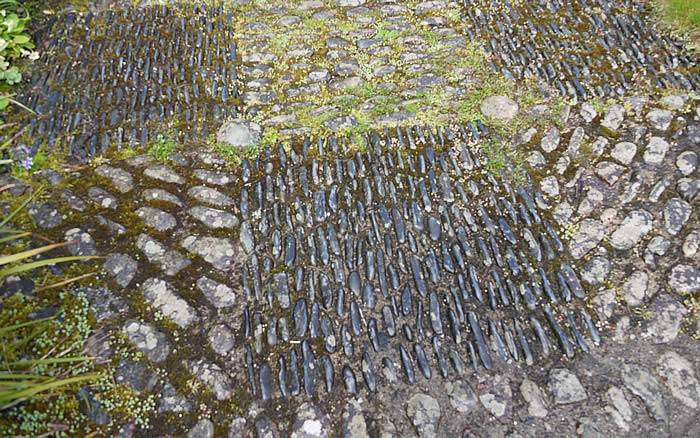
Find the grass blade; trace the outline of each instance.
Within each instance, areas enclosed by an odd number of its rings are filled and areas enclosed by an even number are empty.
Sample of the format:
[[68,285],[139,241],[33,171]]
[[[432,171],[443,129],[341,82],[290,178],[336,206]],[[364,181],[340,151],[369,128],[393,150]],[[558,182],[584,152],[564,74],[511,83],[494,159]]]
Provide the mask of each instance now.
[[22,233],[17,233],[13,235],[0,238],[0,244],[3,243],[9,242],[13,240],[16,240],[21,238],[26,237],[31,235],[31,232],[24,232]]
[[75,243],[73,242],[63,242],[59,243],[48,245],[42,247],[24,251],[14,254],[4,256],[0,256],[0,266],[11,263],[17,262],[34,256],[57,248],[65,246],[70,243]]
[[100,271],[97,271],[84,274],[71,278],[49,285],[40,287],[34,290],[35,292],[39,292],[64,286],[71,283],[87,278],[97,275]]
[[[35,196],[37,196],[44,189],[41,186],[40,188],[29,196],[28,196],[26,200],[11,213],[0,222],[0,228],[4,227],[8,222],[14,218],[21,210],[25,208],[27,204],[33,200]],[[2,151],[2,146],[0,146],[0,151]]]
[[73,261],[82,261],[102,258],[98,256],[67,256],[65,257],[61,257],[50,259],[41,260],[34,262],[28,263],[5,269],[0,271],[0,278],[24,272],[48,265]]
[[42,323],[55,319],[55,316],[39,319],[34,320],[23,323],[21,323],[10,326],[0,328],[0,336],[10,333],[18,329]]
[[50,380],[46,383],[34,385],[30,388],[17,391],[10,390],[8,391],[0,391],[0,411],[11,407],[21,402],[26,399],[34,396],[40,393],[48,391],[64,386],[93,380],[101,377],[101,373],[91,373],[93,374],[88,374],[60,380]]
[[94,358],[87,356],[82,356],[78,357],[58,358],[47,359],[25,360],[10,362],[3,364],[5,366],[9,366],[17,368],[21,368],[32,367],[38,365],[46,365],[66,363],[82,362],[94,360]]

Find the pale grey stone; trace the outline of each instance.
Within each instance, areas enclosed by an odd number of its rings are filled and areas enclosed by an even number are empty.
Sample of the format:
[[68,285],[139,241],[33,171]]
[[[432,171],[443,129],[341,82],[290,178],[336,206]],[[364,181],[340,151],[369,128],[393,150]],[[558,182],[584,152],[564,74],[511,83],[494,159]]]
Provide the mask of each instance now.
[[224,284],[215,281],[205,276],[198,278],[197,283],[198,288],[206,297],[213,306],[217,308],[224,308],[234,306],[236,299],[235,294],[231,288]]
[[206,236],[199,236],[191,235],[182,240],[181,246],[191,253],[195,254],[203,258],[207,262],[211,264],[217,269],[225,271],[231,269],[239,253],[239,249],[229,239]]
[[333,90],[340,90],[354,88],[360,86],[364,82],[361,77],[355,76],[345,78],[332,80],[329,84],[329,88]]
[[600,161],[596,166],[595,170],[596,174],[604,180],[610,185],[614,185],[619,179],[622,175],[626,169],[625,167],[610,161]]
[[560,203],[556,206],[554,212],[553,210],[553,215],[555,219],[559,224],[563,225],[568,223],[570,219],[574,212],[573,208],[567,201]]
[[217,324],[208,332],[208,337],[210,345],[215,352],[220,355],[225,356],[231,352],[235,345],[235,340],[234,333],[225,325],[221,324]]
[[166,275],[173,276],[190,265],[191,261],[177,251],[168,249],[158,241],[147,235],[142,233],[137,238],[136,243],[136,247],[141,250],[148,260],[152,263],[159,265]]
[[163,388],[162,396],[161,397],[158,408],[158,413],[171,412],[175,413],[188,412],[191,410],[191,405],[186,398],[178,394],[174,387],[170,383],[166,383]]
[[645,210],[634,210],[629,213],[615,231],[610,235],[610,244],[615,248],[619,250],[627,250],[632,248],[652,229],[653,219],[652,215]]
[[228,438],[248,438],[251,436],[246,431],[246,419],[242,417],[237,417],[232,420],[229,426],[229,431]]
[[550,196],[559,196],[559,185],[556,177],[552,176],[544,177],[540,182],[540,187],[542,192]]
[[624,364],[622,370],[622,379],[625,386],[631,392],[635,395],[641,398],[654,418],[658,421],[667,421],[666,403],[663,399],[663,390],[657,379],[648,372],[639,366]]
[[278,429],[276,424],[269,419],[268,417],[263,415],[258,417],[255,422],[256,438],[276,438],[280,436]]
[[582,274],[583,281],[595,286],[601,284],[607,276],[610,270],[610,261],[606,258],[601,256],[597,256],[588,261],[584,267]]
[[617,131],[624,120],[625,113],[624,106],[617,104],[612,104],[607,110],[603,120],[602,119],[601,125],[613,131]]
[[586,137],[585,130],[580,126],[575,128],[569,140],[569,145],[566,152],[569,156],[573,157],[577,154],[580,147]]
[[[90,187],[88,190],[88,197],[94,202],[102,208],[107,208],[112,210],[116,210],[118,203],[117,198],[110,194],[110,193],[99,187]],[[31,210],[29,211],[30,215],[31,215]]]
[[127,193],[133,189],[133,178],[131,174],[122,169],[113,167],[106,165],[101,165],[95,169],[96,174],[108,179],[117,190],[122,193]]
[[241,246],[245,252],[245,253],[250,254],[254,251],[255,247],[253,231],[248,221],[244,221],[241,226],[239,234],[239,238]]
[[214,438],[214,425],[212,421],[206,418],[198,421],[195,425],[187,434],[187,438]]
[[158,231],[163,232],[173,229],[177,226],[177,221],[174,216],[169,213],[162,210],[151,207],[144,206],[135,211],[137,216],[141,218],[146,225]]
[[239,223],[238,218],[232,214],[225,211],[207,207],[200,206],[196,206],[189,209],[188,213],[209,228],[214,229],[234,229]]
[[145,189],[142,194],[142,198],[147,201],[156,202],[162,202],[172,204],[181,207],[183,206],[183,204],[178,197],[165,190],[161,189]]
[[673,396],[682,402],[691,409],[697,409],[700,403],[700,385],[696,379],[693,364],[688,360],[673,351],[668,351],[659,358],[657,368],[657,372],[666,386],[669,388]]
[[560,175],[562,175],[566,172],[569,167],[571,163],[571,157],[567,154],[568,155],[563,155],[559,157],[555,166],[555,168],[556,172]]
[[215,189],[204,186],[196,186],[188,189],[188,195],[193,198],[201,202],[216,206],[223,207],[234,205],[233,199],[226,195]]
[[441,414],[440,406],[437,400],[426,394],[419,393],[410,397],[406,404],[406,412],[411,422],[417,431],[419,436],[424,437],[433,437],[437,436],[437,429]]
[[549,153],[555,150],[558,146],[560,142],[560,138],[561,138],[559,129],[555,127],[551,127],[545,134],[541,141],[541,147],[544,152]]
[[530,416],[542,418],[547,416],[548,412],[546,399],[544,394],[537,384],[531,380],[525,378],[520,386],[520,390],[523,397],[528,404],[528,412]]
[[654,236],[649,242],[647,246],[647,250],[652,253],[656,255],[661,256],[665,255],[671,245],[670,241],[660,236]]
[[211,171],[203,169],[195,169],[194,174],[196,178],[207,183],[212,185],[223,186],[228,184],[232,182],[233,178],[229,175],[224,173],[216,172]]
[[449,398],[450,405],[457,411],[461,413],[465,413],[473,411],[476,409],[478,400],[474,391],[469,383],[463,380],[459,380],[452,382],[448,382],[445,384]]
[[327,82],[330,80],[331,76],[327,69],[319,68],[315,68],[308,73],[307,78],[312,82]]
[[367,0],[333,0],[338,6],[347,8],[360,6],[365,4]]
[[363,438],[369,436],[368,429],[361,404],[360,400],[350,400],[345,407],[342,416],[342,423],[341,430],[343,438]]
[[601,206],[605,197],[602,191],[592,186],[589,186],[586,191],[586,195],[579,205],[577,210],[578,214],[582,216],[586,216],[590,214]]
[[125,234],[127,230],[124,226],[109,219],[108,219],[102,215],[98,214],[95,217],[98,224],[107,229],[108,233],[112,235],[119,236]]
[[123,288],[128,286],[136,274],[138,267],[138,263],[131,257],[125,254],[113,253],[108,256],[103,266],[106,272],[110,274],[115,280],[117,284]]
[[229,399],[234,394],[234,386],[231,379],[217,364],[206,362],[203,360],[189,362],[190,372],[200,381],[209,387],[213,392],[216,399],[220,401]]
[[696,266],[681,264],[677,264],[672,269],[669,278],[669,285],[672,290],[681,294],[693,294],[700,291],[700,269]]
[[303,403],[297,408],[294,422],[292,426],[291,438],[327,438],[331,430],[329,417],[321,411],[321,409],[309,401]]
[[67,245],[66,248],[71,255],[76,256],[93,256],[97,253],[95,241],[89,233],[83,231],[79,228],[74,228],[66,231],[64,235],[64,240],[67,242],[74,242]]
[[650,138],[649,142],[646,147],[643,156],[644,161],[649,164],[660,164],[664,160],[665,156],[668,151],[670,147],[669,143],[665,140],[663,138],[654,136]]
[[176,324],[182,328],[188,327],[199,319],[196,312],[187,302],[177,295],[173,287],[168,283],[163,280],[154,278],[149,278],[142,284],[142,289],[145,299],[165,316],[169,318]]
[[516,145],[521,145],[529,143],[532,139],[537,133],[537,129],[533,128],[535,127],[531,127],[527,129],[520,132],[517,136],[515,141]]
[[611,152],[612,157],[616,160],[622,164],[627,165],[631,164],[635,155],[636,155],[637,147],[634,143],[628,142],[621,142],[616,144]]
[[687,202],[679,198],[671,198],[666,204],[664,208],[664,223],[667,231],[672,235],[677,235],[681,230],[690,217],[692,210],[692,206]]
[[144,176],[168,183],[175,184],[184,184],[185,180],[179,175],[175,171],[164,165],[158,164],[147,167],[144,172]]
[[683,253],[685,257],[690,258],[696,255],[700,246],[700,230],[692,230],[686,237],[683,243],[682,248]]
[[606,400],[611,404],[604,407],[605,411],[609,413],[618,427],[619,427],[625,431],[629,430],[629,423],[632,419],[633,411],[622,389],[615,386],[610,387],[606,393]]
[[138,350],[145,354],[148,359],[154,362],[162,362],[167,358],[170,352],[170,345],[165,335],[148,324],[133,320],[129,320],[124,325],[123,330],[126,335]]
[[603,153],[609,144],[609,140],[605,137],[599,136],[590,145],[590,150],[592,155],[596,157],[600,157]]
[[631,306],[638,306],[642,304],[647,295],[649,279],[648,274],[642,271],[634,271],[623,284],[623,290],[626,303]]
[[651,339],[652,343],[668,343],[676,339],[684,316],[689,312],[684,306],[669,295],[665,294],[657,296],[650,307],[651,312],[651,316],[644,334]]
[[490,380],[487,388],[480,392],[479,399],[486,410],[496,417],[503,417],[508,415],[511,409],[512,397],[512,393],[508,379],[502,375],[496,375]]
[[658,109],[653,109],[648,112],[646,117],[647,121],[649,121],[653,128],[662,131],[664,131],[668,129],[673,119],[673,115],[670,110]]
[[669,95],[662,98],[661,101],[664,106],[671,110],[680,110],[685,104],[686,99],[687,101],[687,96],[675,95]]
[[579,225],[570,242],[569,245],[571,255],[576,259],[580,259],[581,258],[594,248],[597,247],[605,235],[606,230],[604,225],[600,220],[594,219],[584,219]]
[[580,112],[581,117],[588,123],[592,122],[597,116],[597,112],[593,106],[589,103],[586,102],[581,105]]
[[696,170],[698,161],[698,157],[696,152],[692,151],[684,151],[677,157],[676,162],[676,166],[684,176],[689,176]]
[[580,402],[587,399],[587,395],[577,376],[567,369],[559,368],[555,368],[550,371],[549,376],[549,389],[554,398],[554,402],[560,405]]
[[487,117],[507,121],[512,120],[517,115],[519,108],[518,104],[507,96],[490,96],[483,100],[480,107],[481,112]]

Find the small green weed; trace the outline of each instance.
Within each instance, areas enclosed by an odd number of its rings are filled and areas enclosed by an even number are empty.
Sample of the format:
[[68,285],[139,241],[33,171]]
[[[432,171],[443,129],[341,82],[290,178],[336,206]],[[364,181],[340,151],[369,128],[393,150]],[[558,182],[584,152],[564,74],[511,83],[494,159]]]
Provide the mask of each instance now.
[[158,161],[162,162],[166,162],[170,160],[173,154],[177,148],[177,144],[175,140],[171,137],[160,133],[157,137],[155,142],[149,147],[148,151],[151,156]]

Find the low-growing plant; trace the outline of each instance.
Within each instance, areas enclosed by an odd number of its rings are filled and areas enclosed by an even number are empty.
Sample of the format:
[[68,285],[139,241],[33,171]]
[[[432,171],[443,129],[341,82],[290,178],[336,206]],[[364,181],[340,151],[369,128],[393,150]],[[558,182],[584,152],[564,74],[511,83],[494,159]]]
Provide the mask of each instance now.
[[37,59],[39,55],[34,49],[35,47],[27,30],[26,26],[30,19],[28,11],[16,0],[0,0],[0,111],[4,110],[12,103],[17,103],[11,91],[12,87],[22,81],[22,74],[18,62],[23,58],[31,60]]
[[148,151],[151,156],[158,161],[165,162],[170,160],[173,154],[177,148],[177,143],[171,136],[162,134],[158,134],[157,138],[150,146]]
[[[0,299],[0,411],[6,410],[23,402],[58,391],[63,388],[88,382],[97,377],[98,373],[85,373],[85,365],[92,359],[82,355],[72,355],[78,346],[82,347],[82,342],[74,342],[74,336],[86,336],[90,326],[82,315],[73,321],[66,317],[59,321],[58,317],[33,318],[30,311],[23,312],[20,303],[11,300],[24,300],[23,295],[16,295]],[[8,224],[41,191],[35,191],[0,222],[0,244],[8,251],[0,256],[0,283],[4,283],[9,277],[60,263],[83,261],[97,258],[86,256],[59,256],[35,260],[36,257],[69,245],[74,242],[51,243],[33,248],[26,242],[36,236],[31,232],[12,228]]]

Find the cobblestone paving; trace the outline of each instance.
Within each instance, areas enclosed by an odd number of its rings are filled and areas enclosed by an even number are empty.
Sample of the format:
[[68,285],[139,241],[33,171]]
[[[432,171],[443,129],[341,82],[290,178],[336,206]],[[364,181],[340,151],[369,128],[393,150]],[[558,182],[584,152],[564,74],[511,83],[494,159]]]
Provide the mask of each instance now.
[[84,158],[105,152],[116,145],[145,145],[155,139],[164,122],[176,127],[182,140],[208,136],[211,121],[236,114],[237,91],[236,50],[231,25],[232,15],[224,13],[223,8],[192,7],[174,9],[160,7],[110,10],[87,15],[65,14],[56,19],[45,45],[50,51],[43,56],[31,79],[31,85],[20,99],[43,117],[28,117],[27,136],[33,139],[31,146],[34,153],[43,142],[50,149],[57,145],[59,149],[76,158]]
[[[694,62],[666,37],[658,37],[633,1],[612,7],[601,1],[591,15],[575,14],[586,3],[572,2],[568,9],[523,2],[405,3],[340,0],[331,2],[305,1],[293,9],[242,2],[251,24],[237,37],[240,48],[241,112],[269,126],[309,133],[308,118],[270,120],[317,94],[332,101],[347,91],[322,91],[355,75],[366,84],[380,84],[383,76],[362,67],[366,61],[406,54],[434,38],[459,45],[474,37],[490,45],[497,71],[519,77],[527,70],[567,93],[587,97],[621,93],[616,101],[586,100],[570,105],[482,107],[482,111],[539,114],[556,111],[558,123],[532,124],[508,139],[479,123],[380,129],[358,138],[324,136],[273,144],[236,167],[204,147],[177,152],[163,163],[147,155],[99,160],[54,183],[50,196],[27,207],[41,232],[73,242],[72,254],[106,254],[102,287],[87,290],[108,345],[97,341],[89,353],[109,359],[128,350],[141,353],[118,358],[119,381],[159,398],[150,431],[115,423],[112,428],[124,435],[253,436],[697,436],[700,387],[698,220],[700,105],[694,93],[636,93],[646,79],[676,86],[697,80]],[[568,73],[552,76],[543,60],[555,50],[549,38],[579,27],[607,29],[588,47],[562,37],[557,67]],[[450,76],[423,58],[410,58],[391,71],[407,83],[416,78]],[[517,42],[534,13],[548,18],[530,47]],[[339,33],[321,39],[301,31],[323,20]],[[513,23],[509,38],[484,38],[502,23]],[[460,51],[441,46],[430,55],[446,60]],[[421,86],[417,80],[395,98],[406,102]],[[495,158],[489,151],[504,143],[514,153]],[[269,47],[284,48],[284,59],[262,56]],[[624,63],[618,60],[641,55],[648,62]],[[601,45],[614,56],[594,58]],[[323,110],[334,117],[345,117],[340,108]],[[298,95],[283,91],[310,86]],[[613,61],[625,66],[609,73]],[[3,174],[0,186],[14,181]]]
[[[614,5],[606,0],[532,4],[526,2],[498,3],[481,1],[310,1],[286,2],[235,2],[229,6],[155,7],[99,12],[82,17],[69,13],[58,18],[46,43],[52,56],[44,56],[22,100],[44,117],[30,117],[27,133],[34,153],[43,142],[50,148],[57,144],[77,158],[105,152],[111,146],[149,144],[167,125],[186,141],[191,138],[205,139],[214,132],[213,122],[241,111],[281,137],[338,132],[356,135],[381,126],[465,122],[483,116],[476,111],[485,90],[512,87],[505,79],[527,80],[531,87],[584,98],[620,95],[632,87],[650,83],[661,88],[697,89],[700,71],[693,57],[681,50],[682,45],[661,34],[643,18],[648,13],[634,1]],[[526,87],[512,94],[529,94]],[[487,77],[483,69],[497,73]]]
[[[177,155],[166,165],[144,156],[103,164],[75,179],[75,188],[36,208],[37,221],[49,229],[65,230],[66,239],[82,236],[76,254],[108,253],[104,272],[116,301],[106,300],[120,315],[110,324],[159,371],[160,412],[184,415],[175,426],[155,421],[156,430],[182,431],[197,415],[192,406],[210,405],[217,429],[300,434],[317,421],[329,427],[424,435],[538,433],[559,429],[584,434],[652,433],[681,434],[697,429],[691,419],[700,397],[695,376],[698,343],[688,337],[698,328],[691,297],[697,293],[697,146],[700,142],[700,108],[686,97],[672,96],[658,103],[634,97],[599,114],[587,104],[568,109],[567,129],[551,128],[533,134],[526,145],[532,182],[519,189],[485,171],[479,145],[491,140],[458,131],[414,129],[368,139],[367,151],[347,156],[344,140],[302,144],[292,152],[268,149],[257,159],[231,171],[219,157],[203,151]],[[79,208],[78,223],[48,220],[57,209],[65,214]],[[468,426],[450,411],[484,421],[483,426]],[[201,382],[194,393],[188,381]],[[590,354],[568,354],[581,348]]]
[[464,12],[467,17],[467,33],[473,41],[484,41],[487,48],[494,56],[495,69],[502,71],[504,75],[519,78],[537,76],[564,94],[585,98],[622,94],[646,81],[660,88],[697,88],[700,82],[694,57],[683,52],[681,44],[658,32],[652,23],[644,19],[648,13],[647,6],[635,1],[579,0],[574,1],[526,2],[504,2],[500,7],[487,0],[463,0]]

